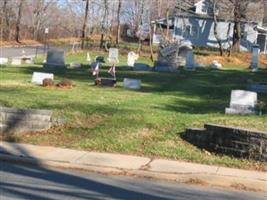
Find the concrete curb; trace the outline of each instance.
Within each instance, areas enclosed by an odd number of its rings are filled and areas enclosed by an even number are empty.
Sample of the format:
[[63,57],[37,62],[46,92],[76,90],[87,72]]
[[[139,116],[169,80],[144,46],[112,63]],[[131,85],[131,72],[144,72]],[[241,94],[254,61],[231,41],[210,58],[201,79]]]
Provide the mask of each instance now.
[[[17,144],[5,143],[0,144],[1,151],[0,156],[0,161],[5,161],[22,164],[28,164],[48,168],[58,168],[87,171],[108,175],[115,175],[132,176],[169,181],[175,181],[190,184],[199,184],[208,186],[223,187],[229,187],[237,189],[259,192],[263,192],[267,194],[267,173],[219,167],[174,161],[164,160],[154,160],[146,158],[131,156],[113,154],[105,154],[90,152],[80,152],[78,160],[76,155],[74,161],[64,159],[60,160],[52,159],[45,159],[21,155],[14,155],[14,152],[8,153],[7,151],[3,151],[3,146],[11,145],[13,148]],[[122,159],[128,158],[129,156],[130,166],[131,162],[140,159],[139,163],[140,167],[135,166],[125,167],[125,160]],[[74,155],[75,150],[61,149],[52,147],[52,151],[66,151]],[[93,154],[94,159],[89,159],[91,163],[79,162],[80,159],[83,160]],[[106,164],[101,164],[103,160],[108,158],[109,155],[111,155],[110,165]],[[49,147],[40,147],[32,145],[25,145],[26,148],[51,148]],[[117,156],[121,156],[122,163],[121,168],[116,159]],[[118,163],[112,164],[112,155]],[[93,162],[95,159],[99,161],[99,163]],[[107,164],[106,160],[103,162]]]

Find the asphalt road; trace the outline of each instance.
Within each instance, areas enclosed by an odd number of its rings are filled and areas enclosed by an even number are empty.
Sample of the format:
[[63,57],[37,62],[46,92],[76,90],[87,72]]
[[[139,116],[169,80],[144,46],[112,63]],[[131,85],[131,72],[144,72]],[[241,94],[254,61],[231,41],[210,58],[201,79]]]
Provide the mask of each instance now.
[[198,186],[187,185],[171,182],[167,182],[155,181],[131,177],[111,176],[105,176],[91,173],[72,171],[49,169],[45,169],[36,167],[24,166],[17,164],[10,164],[2,162],[0,164],[0,200],[13,200],[17,199],[32,200],[62,200],[60,199],[83,200],[127,199],[134,200],[218,200],[266,200],[267,196],[264,196],[264,194],[209,188]]
[[23,55],[27,55],[28,56],[32,55],[36,55],[36,53],[40,54],[44,53],[44,47],[42,46],[22,46],[20,47],[0,47],[0,57],[6,57],[10,58],[15,57],[19,57]]

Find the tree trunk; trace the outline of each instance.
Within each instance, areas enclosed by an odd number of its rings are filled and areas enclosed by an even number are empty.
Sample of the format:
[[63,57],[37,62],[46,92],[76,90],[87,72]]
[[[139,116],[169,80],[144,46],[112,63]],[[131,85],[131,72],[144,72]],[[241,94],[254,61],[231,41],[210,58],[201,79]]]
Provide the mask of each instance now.
[[240,48],[241,32],[241,23],[240,21],[236,21],[234,24],[233,42],[233,44],[232,48],[233,52],[240,52]]
[[108,0],[104,0],[104,14],[101,27],[101,37],[100,44],[100,48],[104,48],[105,47],[104,43],[105,35],[107,34],[106,31],[107,31],[106,26],[106,22],[108,14]]
[[168,40],[169,36],[169,28],[170,30],[169,23],[169,1],[167,1],[167,10],[166,14],[167,26],[166,37]]
[[220,56],[223,56],[223,51],[222,42],[220,36],[219,37],[217,26],[218,28],[218,23],[216,14],[217,0],[213,0],[213,10],[214,26],[214,35],[218,43],[220,52]]
[[264,2],[264,12],[263,25],[265,27],[267,27],[267,0],[263,0]]
[[20,35],[20,25],[22,12],[22,8],[23,6],[24,0],[20,0],[20,4],[19,5],[17,18],[16,25],[16,29],[15,38],[16,42],[20,43],[20,37],[19,39]]
[[85,14],[84,17],[82,32],[82,39],[81,48],[84,49],[84,42],[86,38],[86,34],[87,24],[88,16],[89,4],[89,0],[86,0]]
[[235,0],[234,5],[234,22],[233,39],[233,44],[232,48],[233,52],[240,52],[240,48],[241,32],[241,3],[239,0]]
[[[8,0],[4,0],[3,9],[5,22],[4,33],[4,38],[7,40],[11,39],[10,38],[10,24],[9,19],[7,6]],[[2,23],[1,26],[4,26],[4,23]]]
[[116,41],[116,45],[118,45],[120,41],[120,31],[121,27],[120,22],[120,14],[121,8],[122,0],[119,0],[118,4],[117,17],[117,30]]

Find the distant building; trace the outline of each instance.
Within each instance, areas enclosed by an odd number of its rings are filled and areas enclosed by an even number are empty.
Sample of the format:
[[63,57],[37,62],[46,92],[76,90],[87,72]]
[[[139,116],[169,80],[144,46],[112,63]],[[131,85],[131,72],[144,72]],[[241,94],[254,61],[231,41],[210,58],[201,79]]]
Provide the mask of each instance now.
[[[178,5],[178,9],[180,9],[177,14],[169,18],[169,26],[172,32],[173,39],[185,39],[190,40],[193,46],[200,47],[205,47],[218,48],[219,46],[214,34],[214,27],[213,8],[207,0],[201,0],[194,4],[187,1],[181,5]],[[266,41],[266,35],[267,31],[264,29],[259,29],[258,24],[259,23],[253,22],[242,21],[241,26],[241,51],[251,51],[253,45],[258,43],[262,52],[267,54]],[[217,28],[224,49],[228,49],[232,43],[232,39],[234,24],[232,21],[228,21],[222,18],[218,18],[218,24]],[[157,29],[160,27],[164,30],[167,26],[167,22],[166,18],[151,22],[154,24],[154,32],[157,33]],[[218,16],[219,10],[214,11]],[[152,38],[160,38],[155,36]]]

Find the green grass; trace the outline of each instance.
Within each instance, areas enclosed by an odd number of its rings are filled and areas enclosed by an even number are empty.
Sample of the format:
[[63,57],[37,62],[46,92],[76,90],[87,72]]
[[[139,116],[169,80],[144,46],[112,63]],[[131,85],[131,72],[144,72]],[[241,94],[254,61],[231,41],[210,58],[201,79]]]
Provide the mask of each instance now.
[[[266,81],[267,71],[263,70],[255,74],[245,70],[230,69],[221,71],[199,70],[194,72],[182,71],[178,74],[149,72],[120,71],[118,66],[117,73],[118,84],[116,88],[107,88],[94,86],[94,80],[89,71],[89,66],[85,65],[80,69],[73,69],[50,71],[45,70],[39,65],[25,66],[18,67],[2,67],[0,73],[0,105],[21,108],[27,108],[50,109],[54,111],[54,116],[66,119],[65,127],[58,127],[42,133],[19,135],[13,135],[16,141],[37,144],[59,146],[70,148],[107,152],[117,152],[190,161],[200,163],[228,166],[241,168],[266,169],[266,165],[257,163],[253,161],[242,160],[226,156],[210,155],[183,140],[181,134],[189,127],[201,128],[206,123],[213,123],[267,131],[267,114],[261,117],[255,116],[228,116],[224,114],[224,110],[229,104],[230,93],[231,89],[245,89],[249,82],[259,82]],[[30,82],[33,71],[43,71],[55,73],[56,82],[65,78],[73,80],[77,86],[72,89],[44,88],[32,85]],[[123,77],[142,79],[142,89],[138,91],[125,90],[122,86]],[[85,62],[85,52],[75,55],[68,55],[67,62]],[[151,65],[152,63],[147,58],[140,58],[139,62],[144,62]],[[120,58],[120,65],[126,65],[126,56]],[[100,73],[108,78],[107,67]],[[267,101],[267,95],[259,95],[260,100]],[[97,54],[93,53],[92,58]],[[266,108],[263,112],[267,113]]]

